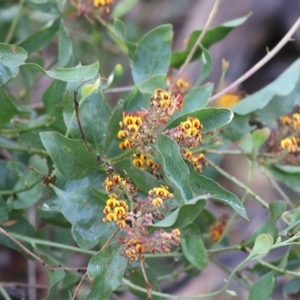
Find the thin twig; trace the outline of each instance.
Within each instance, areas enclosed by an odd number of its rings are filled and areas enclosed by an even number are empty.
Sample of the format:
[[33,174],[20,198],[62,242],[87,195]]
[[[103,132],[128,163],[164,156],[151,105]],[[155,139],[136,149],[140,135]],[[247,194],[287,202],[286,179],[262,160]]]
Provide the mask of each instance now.
[[113,239],[120,229],[120,227],[117,227],[115,231],[114,231],[110,237],[101,248],[100,251],[101,251],[105,250],[107,246],[108,246],[112,239]]
[[206,160],[208,163],[210,165],[223,176],[231,181],[248,193],[250,195],[265,208],[269,208],[269,207],[268,203],[264,200],[252,190],[236,178],[225,171],[213,162],[207,158],[206,159]]
[[11,195],[20,193],[28,190],[32,188],[36,185],[42,181],[42,179],[39,179],[39,180],[30,185],[24,187],[19,189],[12,190],[8,190],[0,191],[0,195]]
[[144,261],[142,256],[140,256],[140,261],[142,273],[144,278],[147,291],[147,300],[151,300],[152,298],[152,287],[148,279],[145,268]]
[[289,42],[292,36],[296,31],[300,25],[300,18],[297,19],[297,20],[287,33],[277,45],[262,59],[250,69],[234,82],[224,89],[210,98],[209,101],[210,102],[218,98],[227,92],[241,84],[243,82],[251,76],[256,72],[262,67],[280,51],[287,42]]
[[82,277],[80,281],[75,290],[74,294],[72,298],[72,300],[75,300],[76,297],[80,287],[82,284],[84,280],[87,275],[87,270]]
[[5,300],[12,300],[8,293],[6,291],[2,286],[0,283],[0,295],[2,295],[4,299]]
[[103,93],[105,94],[114,93],[118,93],[130,91],[135,87],[133,86],[123,86],[125,87],[121,87],[111,88],[106,90],[105,89]]
[[182,75],[185,69],[190,62],[194,55],[197,49],[205,35],[214,17],[218,10],[219,0],[215,0],[215,2],[211,12],[205,25],[202,31],[191,50],[186,59],[184,63],[175,77],[172,82],[169,88],[168,87],[168,91],[172,91],[178,80]]
[[18,288],[23,287],[27,288],[44,289],[48,289],[49,287],[49,285],[37,284],[33,285],[21,282],[0,282],[0,286],[1,285],[5,287],[11,287]]
[[44,150],[32,148],[28,148],[20,146],[7,145],[7,144],[0,143],[0,149],[4,149],[8,150],[13,151],[27,152],[29,154],[37,154],[49,156],[48,152]]

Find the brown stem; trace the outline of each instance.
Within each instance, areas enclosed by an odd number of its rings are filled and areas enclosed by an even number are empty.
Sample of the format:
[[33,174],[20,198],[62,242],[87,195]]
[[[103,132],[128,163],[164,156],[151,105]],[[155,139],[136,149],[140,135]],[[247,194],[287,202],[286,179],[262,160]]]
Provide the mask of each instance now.
[[147,276],[145,267],[144,263],[144,259],[140,254],[140,259],[141,267],[142,271],[146,286],[147,292],[147,300],[151,300],[152,298],[152,287],[149,281]]
[[80,281],[75,290],[74,295],[73,294],[72,300],[76,300],[75,299],[78,293],[79,289],[82,284],[84,280],[87,275],[87,271],[86,271]]

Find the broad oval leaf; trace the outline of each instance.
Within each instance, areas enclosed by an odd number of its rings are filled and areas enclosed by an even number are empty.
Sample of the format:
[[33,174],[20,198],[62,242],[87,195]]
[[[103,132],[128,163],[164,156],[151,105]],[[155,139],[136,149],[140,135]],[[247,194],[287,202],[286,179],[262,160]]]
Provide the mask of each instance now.
[[196,198],[189,201],[182,205],[162,220],[157,223],[149,227],[152,228],[169,228],[169,227],[181,229],[193,222],[194,220],[201,212],[205,207],[207,203],[204,199],[208,198],[206,197],[208,196],[204,196],[202,197],[196,197]]
[[179,147],[175,141],[169,137],[160,133],[154,146],[157,152],[157,159],[170,183],[171,183],[176,195],[176,190],[178,190],[180,194],[179,195],[183,202],[185,202],[193,198],[193,194],[191,188],[189,184],[189,170],[182,158]]
[[209,131],[215,129],[219,128],[227,124],[231,121],[233,117],[233,113],[230,110],[222,108],[204,108],[186,114],[179,117],[168,123],[165,129],[173,128],[179,125],[180,125],[181,122],[186,121],[188,117],[191,117],[198,118],[203,126],[202,132],[204,133]]
[[119,246],[118,247],[110,245],[108,247],[93,256],[88,265],[88,276],[93,282],[91,290],[87,297],[88,300],[104,300],[108,299],[109,295],[119,286],[124,275],[125,271],[128,261],[124,255],[122,255],[123,247]]
[[276,279],[274,270],[266,274],[259,279],[251,288],[249,294],[248,300],[269,300],[275,287]]
[[162,74],[166,74],[168,70],[171,51],[172,31],[172,25],[162,25],[152,30],[145,35],[139,43],[134,57],[132,69],[132,73],[135,84],[138,86],[143,82],[151,77],[155,75]]
[[201,238],[201,234],[199,229],[198,228],[195,224],[192,223],[180,230],[181,232],[181,236],[180,243],[182,251],[185,257],[191,264],[199,269],[203,270],[204,269],[208,266],[208,259],[206,250]]
[[5,66],[11,68],[17,67],[25,63],[26,58],[27,60],[28,53],[22,47],[15,45],[6,44],[0,43],[0,63],[1,63]]
[[53,189],[58,198],[52,200],[50,204],[52,208],[62,213],[67,220],[72,224],[72,234],[74,239],[81,248],[89,249],[95,246],[99,242],[99,238],[111,228],[110,223],[105,223],[101,220],[104,216],[103,209],[106,203],[92,191],[88,186],[88,179],[84,179],[79,181],[68,182],[67,186],[62,190],[53,185]]
[[40,135],[43,144],[55,164],[57,168],[65,178],[70,179],[80,179],[93,170],[98,169],[97,164],[97,156],[94,154],[88,151],[82,141],[76,140],[72,140],[65,137],[59,133],[55,132],[41,132]]
[[190,176],[189,181],[194,193],[196,194],[205,195],[222,202],[227,205],[231,206],[233,209],[243,217],[247,219],[247,215],[245,209],[243,205],[240,201],[237,196],[221,187],[221,186],[214,181],[200,174],[195,171],[193,166],[189,163],[187,163],[189,167],[191,175]]

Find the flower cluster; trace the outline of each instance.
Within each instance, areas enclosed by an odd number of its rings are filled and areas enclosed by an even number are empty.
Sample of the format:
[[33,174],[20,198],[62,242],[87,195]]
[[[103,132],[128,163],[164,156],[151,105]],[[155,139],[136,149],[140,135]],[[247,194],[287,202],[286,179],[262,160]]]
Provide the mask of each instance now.
[[213,222],[209,229],[210,234],[210,238],[213,242],[217,242],[224,231],[227,223],[228,216],[226,215],[222,215],[220,218]]
[[115,1],[111,0],[84,0],[86,1],[78,0],[70,0],[71,4],[76,7],[77,11],[73,16],[76,17],[83,16],[91,22],[93,22],[92,19],[95,14],[109,13],[110,11],[110,7],[113,3]]
[[[185,80],[183,78],[179,78],[176,82],[174,88],[172,89],[176,92],[183,94],[186,92],[189,87],[189,83]],[[172,76],[168,76],[167,79],[167,87],[170,87],[173,80],[173,78]]]
[[287,149],[288,152],[292,153],[300,151],[299,142],[300,144],[300,138],[292,136],[281,140],[280,145],[282,149]]
[[282,124],[290,126],[291,128],[295,130],[299,130],[300,128],[300,115],[299,113],[295,113],[291,116],[287,115],[280,118],[280,121]]
[[113,0],[94,0],[94,6],[97,7],[106,7],[113,4]]
[[191,162],[197,171],[201,173],[202,171],[202,166],[206,163],[204,154],[202,153],[197,153],[193,154],[192,151],[188,150],[185,150],[183,153],[183,158]]
[[124,194],[129,193],[133,198],[136,194],[136,187],[128,180],[121,177],[120,175],[116,174],[115,175],[111,175],[106,178],[104,182],[104,189],[110,193],[118,194]]
[[158,176],[159,174],[160,169],[160,165],[153,161],[152,159],[145,155],[139,153],[135,153],[133,156],[133,163],[135,166],[140,168],[151,173],[151,174],[156,175]]
[[109,198],[106,202],[106,206],[104,207],[103,212],[106,215],[103,219],[104,222],[116,222],[119,227],[124,228],[126,225],[126,214],[128,210],[128,206],[124,200],[118,200],[116,195],[112,193],[113,194],[109,194]]

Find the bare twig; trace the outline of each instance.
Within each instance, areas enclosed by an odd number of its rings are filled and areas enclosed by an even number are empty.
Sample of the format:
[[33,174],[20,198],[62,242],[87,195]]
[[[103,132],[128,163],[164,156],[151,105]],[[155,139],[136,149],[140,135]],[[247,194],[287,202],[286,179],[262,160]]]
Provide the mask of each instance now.
[[123,86],[125,87],[120,87],[112,88],[105,90],[104,89],[104,94],[114,93],[118,93],[130,91],[135,87],[133,86]]
[[75,290],[74,294],[72,298],[72,300],[75,300],[78,293],[79,289],[82,284],[84,280],[87,275],[87,270],[82,277],[80,281]]
[[115,236],[120,229],[120,227],[117,227],[115,231],[114,231],[110,237],[105,243],[100,250],[101,251],[105,250],[107,246],[108,246],[111,241]]
[[24,288],[22,287],[27,288],[44,289],[48,289],[49,287],[49,285],[37,284],[33,285],[21,282],[0,282],[0,286],[1,285],[5,287]]
[[147,292],[147,300],[151,300],[152,298],[152,287],[148,279],[145,268],[143,257],[140,256],[140,260],[142,273],[145,281]]
[[279,52],[287,42],[289,42],[292,36],[296,31],[300,25],[300,18],[297,19],[297,20],[291,28],[278,44],[262,59],[249,70],[234,82],[224,89],[210,98],[209,101],[210,102],[218,98],[227,92],[236,87],[247,79],[260,69],[263,66]]
[[190,62],[197,49],[205,35],[214,17],[218,10],[219,0],[215,0],[215,2],[211,12],[205,25],[201,33],[195,43],[189,54],[186,59],[184,63],[175,77],[172,82],[169,88],[168,87],[168,91],[171,91],[174,87],[179,78],[181,77],[185,69]]

